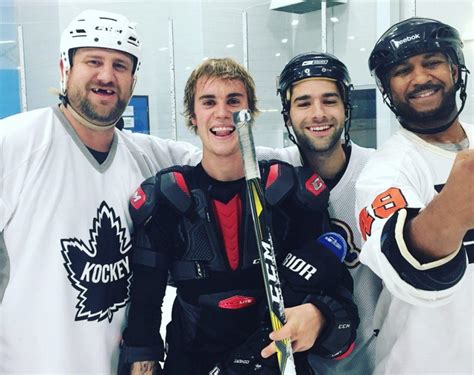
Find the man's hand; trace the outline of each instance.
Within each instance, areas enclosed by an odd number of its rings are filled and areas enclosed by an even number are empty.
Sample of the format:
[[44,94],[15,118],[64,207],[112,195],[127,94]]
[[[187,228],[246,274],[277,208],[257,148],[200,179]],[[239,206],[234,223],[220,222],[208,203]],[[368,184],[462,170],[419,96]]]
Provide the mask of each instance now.
[[264,348],[261,352],[262,358],[267,358],[276,353],[275,342],[287,338],[291,338],[293,351],[298,352],[305,351],[311,348],[324,327],[325,323],[325,319],[321,312],[311,303],[307,303],[299,306],[284,309],[287,321],[283,327],[277,331],[270,332],[270,339],[274,341]]
[[458,249],[461,242],[467,231],[474,228],[474,150],[465,150],[458,153],[447,181],[443,189],[409,224],[408,233],[415,255],[424,262],[431,261],[445,257]]
[[139,362],[134,362],[131,366],[131,372],[130,370],[131,375],[152,375],[156,374],[159,369],[161,373],[161,369],[158,363],[154,361],[141,361]]
[[474,228],[474,149],[465,150],[458,153],[447,181],[440,195],[444,194],[449,195],[449,200],[455,210],[453,220],[457,220],[460,226],[464,226],[465,231]]

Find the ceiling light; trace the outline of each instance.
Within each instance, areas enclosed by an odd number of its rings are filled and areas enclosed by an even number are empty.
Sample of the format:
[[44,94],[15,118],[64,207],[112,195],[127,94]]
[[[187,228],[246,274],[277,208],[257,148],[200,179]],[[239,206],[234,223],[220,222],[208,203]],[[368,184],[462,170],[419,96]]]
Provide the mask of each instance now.
[[288,41],[288,39],[286,38],[284,38],[280,41],[283,43],[287,43]]
[[334,23],[338,22],[340,20],[338,18],[333,16],[334,17],[330,17],[330,21]]
[[159,51],[164,51],[168,50],[168,47],[163,47],[159,48]]
[[227,43],[226,48],[231,48],[235,47],[235,44],[228,44]]
[[294,26],[298,25],[299,24],[299,20],[292,20],[291,25]]
[[0,44],[13,44],[17,42],[14,40],[2,40],[1,39]]
[[366,51],[366,48],[362,47],[363,48],[360,48],[361,53],[362,52]]
[[348,37],[349,40],[354,40],[355,38],[355,36],[351,35],[349,36]]
[[278,52],[274,54],[276,55],[274,56],[278,57],[282,54]]

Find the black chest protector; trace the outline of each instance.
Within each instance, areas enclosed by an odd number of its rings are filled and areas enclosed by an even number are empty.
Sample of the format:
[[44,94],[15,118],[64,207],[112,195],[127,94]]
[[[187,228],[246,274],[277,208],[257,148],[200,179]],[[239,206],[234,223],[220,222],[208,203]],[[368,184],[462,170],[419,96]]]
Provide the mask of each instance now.
[[[177,166],[162,171],[152,178],[144,182],[138,192],[143,189],[146,202],[135,210],[131,207],[132,217],[135,224],[146,223],[152,215],[160,215],[159,205],[165,204],[178,214],[177,236],[180,244],[175,247],[177,251],[169,260],[168,266],[172,281],[185,290],[188,284],[196,285],[196,281],[200,280],[200,294],[223,290],[261,287],[261,275],[259,258],[244,180],[237,181],[237,188],[212,179],[203,171],[201,164],[196,167]],[[261,163],[262,183],[265,187],[265,197],[276,246],[277,258],[283,258],[289,249],[278,245],[283,244],[289,235],[292,221],[301,220],[300,211],[309,212],[316,223],[322,223],[321,217],[325,217],[329,194],[328,190],[320,177],[304,168],[295,168],[285,163],[272,161]],[[221,230],[213,200],[225,201],[226,189],[230,188],[230,196],[237,196],[241,206],[241,215],[237,218],[238,238],[238,269],[232,269],[225,248],[225,233]],[[314,231],[309,231],[308,235],[316,237]]]
[[[186,206],[187,210],[183,211],[178,229],[184,248],[178,258],[174,260],[171,266],[171,276],[173,281],[178,282],[187,280],[208,278],[212,274],[232,271],[226,253],[224,236],[229,234],[220,230],[217,207],[212,201],[217,199],[212,194],[211,185],[201,187],[197,180],[195,170],[183,166],[161,175],[159,180],[161,191],[171,205],[177,208],[182,202],[182,191],[187,191],[186,198],[189,202]],[[243,187],[233,194],[240,203],[242,209],[240,217],[235,216],[235,222],[231,223],[235,228],[238,244],[237,248],[238,264],[238,270],[245,270],[258,267],[258,253],[252,229],[252,219]],[[177,178],[183,182],[180,187],[176,182]]]

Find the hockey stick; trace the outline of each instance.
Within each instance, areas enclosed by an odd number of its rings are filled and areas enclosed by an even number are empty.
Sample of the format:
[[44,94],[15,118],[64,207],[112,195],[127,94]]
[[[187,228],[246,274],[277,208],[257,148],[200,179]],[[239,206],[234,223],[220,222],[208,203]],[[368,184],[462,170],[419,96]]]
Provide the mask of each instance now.
[[[252,123],[252,118],[249,110],[243,110],[233,113],[233,122],[237,129],[239,137],[239,141],[243,162],[248,194],[253,220],[262,271],[272,327],[273,330],[279,330],[286,322],[284,311],[284,305],[280,282],[278,277],[277,266],[270,227],[267,222],[264,198],[260,174],[251,127]],[[290,339],[284,339],[283,341],[275,341],[279,366],[281,374],[288,375],[296,374],[295,366]]]

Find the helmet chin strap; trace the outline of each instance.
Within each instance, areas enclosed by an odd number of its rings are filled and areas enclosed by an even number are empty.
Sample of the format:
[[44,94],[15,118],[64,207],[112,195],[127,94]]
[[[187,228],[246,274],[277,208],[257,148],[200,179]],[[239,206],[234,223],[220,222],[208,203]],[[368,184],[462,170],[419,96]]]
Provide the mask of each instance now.
[[104,125],[98,125],[86,119],[77,112],[67,100],[68,104],[64,105],[64,106],[72,115],[76,120],[84,126],[92,130],[99,131],[105,131],[114,127],[115,127],[116,123],[120,120],[120,116],[117,120],[110,124]]
[[[97,124],[90,121],[83,117],[79,112],[74,109],[69,100],[66,93],[67,75],[65,71],[63,73],[64,78],[61,82],[61,91],[54,90],[58,95],[65,109],[67,109],[76,120],[81,124],[87,128],[96,131],[105,131],[115,127],[116,124],[121,120],[121,115],[112,123],[104,125]],[[136,84],[136,75],[133,78],[132,89],[131,91],[132,93]]]

